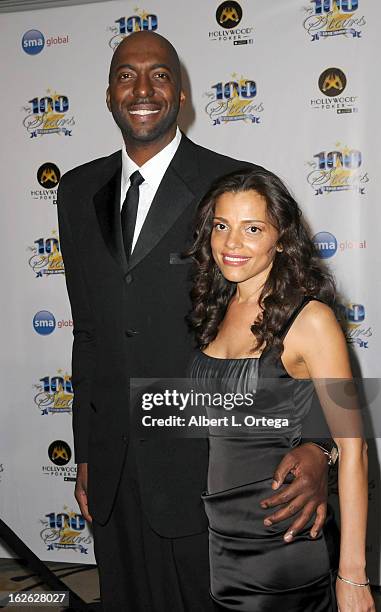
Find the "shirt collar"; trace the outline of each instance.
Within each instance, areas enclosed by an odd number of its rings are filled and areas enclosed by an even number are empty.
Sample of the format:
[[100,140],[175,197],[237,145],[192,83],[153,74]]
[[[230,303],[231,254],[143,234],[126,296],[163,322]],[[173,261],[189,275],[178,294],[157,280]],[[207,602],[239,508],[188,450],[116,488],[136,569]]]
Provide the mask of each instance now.
[[169,144],[153,157],[140,167],[128,156],[125,146],[122,147],[122,180],[121,187],[122,193],[126,191],[131,174],[138,169],[143,177],[146,184],[156,191],[170,163],[176,152],[181,140],[182,135],[178,127],[177,127],[175,136]]

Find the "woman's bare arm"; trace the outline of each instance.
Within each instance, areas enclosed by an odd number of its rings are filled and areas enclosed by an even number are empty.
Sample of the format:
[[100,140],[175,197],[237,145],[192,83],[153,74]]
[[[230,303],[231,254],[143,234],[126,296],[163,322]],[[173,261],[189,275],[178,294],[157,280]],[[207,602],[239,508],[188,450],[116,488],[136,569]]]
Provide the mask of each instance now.
[[[341,524],[341,542],[339,574],[343,577],[359,583],[366,583],[365,556],[365,546],[367,515],[368,485],[367,480],[367,446],[363,436],[361,413],[354,387],[345,337],[331,309],[318,302],[311,302],[301,314],[294,331],[293,346],[297,345],[302,362],[314,384],[330,430],[339,451],[339,493]],[[341,611],[368,612],[375,609],[369,588],[358,587],[339,581],[337,585],[337,595]]]

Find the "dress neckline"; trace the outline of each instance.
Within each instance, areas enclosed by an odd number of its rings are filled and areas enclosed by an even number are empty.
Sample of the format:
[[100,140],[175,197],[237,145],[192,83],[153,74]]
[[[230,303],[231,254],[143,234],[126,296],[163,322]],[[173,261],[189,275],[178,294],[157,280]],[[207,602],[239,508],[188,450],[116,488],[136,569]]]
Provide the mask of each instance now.
[[[286,323],[280,334],[283,341],[294,321],[302,309],[311,301],[322,301],[314,297],[308,296],[304,296],[304,297],[299,305],[294,311]],[[226,362],[231,361],[229,362],[259,361],[267,350],[265,348],[260,355],[256,357],[228,358],[223,358],[215,357],[208,355],[199,348],[196,350],[204,357],[215,361]],[[288,376],[291,378],[286,369],[281,358],[279,358],[282,367]]]
[[263,355],[263,351],[260,356],[255,357],[251,357],[229,358],[215,357],[204,353],[201,349],[197,349],[198,351],[203,357],[217,361],[237,361],[235,362],[244,361],[259,361]]

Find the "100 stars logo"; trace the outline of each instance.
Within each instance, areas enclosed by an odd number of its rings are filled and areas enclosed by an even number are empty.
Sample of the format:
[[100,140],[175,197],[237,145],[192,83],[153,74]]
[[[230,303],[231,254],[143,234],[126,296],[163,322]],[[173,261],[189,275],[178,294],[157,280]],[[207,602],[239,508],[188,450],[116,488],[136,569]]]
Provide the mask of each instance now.
[[216,82],[204,95],[208,100],[205,107],[205,111],[211,121],[213,126],[218,126],[239,121],[243,121],[253,125],[257,125],[261,123],[264,107],[263,102],[257,101],[257,84],[255,80],[243,77],[239,77],[237,73],[232,73],[231,80]]

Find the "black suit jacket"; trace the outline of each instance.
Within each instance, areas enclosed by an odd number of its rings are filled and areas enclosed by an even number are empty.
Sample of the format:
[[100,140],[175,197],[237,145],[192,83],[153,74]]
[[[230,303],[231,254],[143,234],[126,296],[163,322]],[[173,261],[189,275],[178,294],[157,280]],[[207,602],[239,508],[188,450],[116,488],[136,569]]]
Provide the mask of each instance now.
[[[74,325],[72,376],[74,390],[73,423],[76,461],[89,463],[88,495],[90,512],[99,523],[106,523],[114,500],[129,439],[129,378],[184,377],[192,344],[184,318],[189,309],[188,264],[181,263],[180,255],[191,239],[191,226],[197,204],[215,178],[250,165],[218,154],[196,145],[183,135],[179,147],[160,184],[128,265],[124,253],[120,222],[121,151],[73,169],[62,177],[58,192],[58,207],[60,238]],[[207,441],[200,439],[177,440],[161,439],[141,441],[136,444],[137,467],[144,511],[153,529],[164,537],[183,536],[203,531],[207,524],[199,494],[205,489],[207,465]]]

